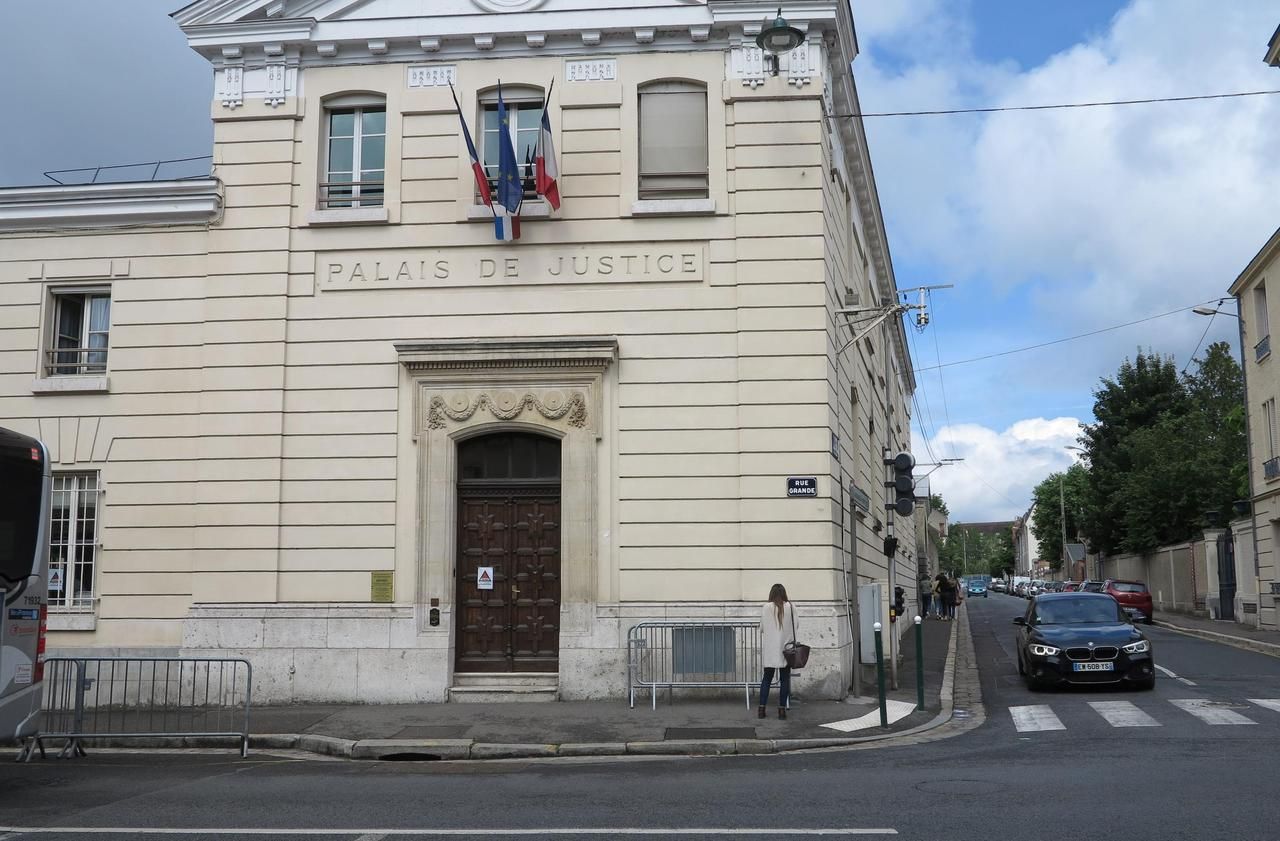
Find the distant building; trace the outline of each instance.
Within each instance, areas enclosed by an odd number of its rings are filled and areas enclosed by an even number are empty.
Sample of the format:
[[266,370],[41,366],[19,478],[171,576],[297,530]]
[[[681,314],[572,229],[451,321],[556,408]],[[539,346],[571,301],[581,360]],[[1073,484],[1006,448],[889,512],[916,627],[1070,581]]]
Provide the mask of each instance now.
[[[1230,293],[1235,296],[1239,312],[1249,430],[1249,469],[1252,510],[1248,524],[1235,529],[1235,554],[1254,557],[1254,563],[1246,567],[1242,576],[1237,569],[1231,580],[1218,580],[1219,592],[1228,588],[1234,592],[1251,578],[1258,582],[1257,604],[1246,604],[1236,595],[1232,613],[1243,619],[1256,613],[1257,622],[1262,628],[1276,629],[1280,620],[1280,514],[1280,417],[1276,414],[1280,393],[1280,363],[1273,356],[1270,337],[1270,307],[1280,293],[1280,230],[1277,230],[1230,287]],[[1272,37],[1273,56],[1277,47],[1277,38]]]
[[1035,507],[1034,501],[1025,514],[1015,519],[1011,526],[1013,538],[1015,558],[1015,575],[1022,576],[1030,576],[1035,570],[1036,563],[1039,559],[1039,542],[1035,536],[1033,524],[1033,514]]

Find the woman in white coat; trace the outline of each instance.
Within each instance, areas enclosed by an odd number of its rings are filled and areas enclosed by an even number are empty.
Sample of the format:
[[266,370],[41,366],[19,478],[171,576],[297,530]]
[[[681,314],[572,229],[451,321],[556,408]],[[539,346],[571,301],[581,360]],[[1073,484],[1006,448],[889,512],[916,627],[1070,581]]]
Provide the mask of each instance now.
[[790,693],[790,669],[783,654],[784,647],[794,641],[794,614],[784,586],[780,583],[772,585],[768,601],[762,606],[760,623],[761,635],[761,660],[763,668],[763,676],[760,688],[758,718],[765,718],[770,688],[774,677],[775,669],[779,674],[779,700],[778,719],[785,719]]

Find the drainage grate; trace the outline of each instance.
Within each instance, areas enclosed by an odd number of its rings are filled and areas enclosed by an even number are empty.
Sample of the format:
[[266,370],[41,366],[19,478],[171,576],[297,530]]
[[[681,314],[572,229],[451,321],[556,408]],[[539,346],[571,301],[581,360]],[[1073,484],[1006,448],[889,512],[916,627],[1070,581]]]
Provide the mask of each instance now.
[[665,729],[664,738],[668,740],[711,739],[755,739],[757,736],[754,728],[718,728],[674,727]]

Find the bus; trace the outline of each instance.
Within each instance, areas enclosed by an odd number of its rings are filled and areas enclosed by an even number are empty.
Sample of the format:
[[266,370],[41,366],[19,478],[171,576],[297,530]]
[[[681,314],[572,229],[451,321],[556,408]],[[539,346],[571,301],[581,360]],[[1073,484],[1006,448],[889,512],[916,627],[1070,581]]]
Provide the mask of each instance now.
[[20,742],[37,732],[41,706],[47,617],[47,580],[51,487],[51,471],[47,449],[39,440],[0,427],[0,596],[4,611],[0,628],[0,742]]

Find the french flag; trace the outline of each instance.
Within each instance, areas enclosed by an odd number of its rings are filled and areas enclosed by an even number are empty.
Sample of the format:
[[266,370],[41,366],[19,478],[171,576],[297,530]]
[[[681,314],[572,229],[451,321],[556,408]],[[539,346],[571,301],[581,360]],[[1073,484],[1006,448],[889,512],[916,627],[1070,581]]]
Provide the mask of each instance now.
[[536,191],[538,195],[544,197],[553,209],[559,209],[561,204],[557,181],[559,174],[549,117],[550,93],[554,86],[554,79],[548,91],[542,115],[540,131],[535,160],[536,174]]
[[465,119],[452,84],[449,84],[461,124],[479,194],[484,205],[493,208],[489,184],[482,165],[480,161]]
[[512,213],[501,205],[491,206],[494,211],[495,234],[497,239],[501,241],[512,241],[520,238],[520,217],[518,212]]

